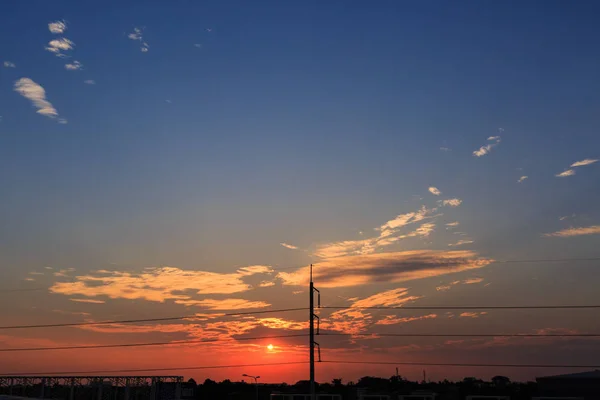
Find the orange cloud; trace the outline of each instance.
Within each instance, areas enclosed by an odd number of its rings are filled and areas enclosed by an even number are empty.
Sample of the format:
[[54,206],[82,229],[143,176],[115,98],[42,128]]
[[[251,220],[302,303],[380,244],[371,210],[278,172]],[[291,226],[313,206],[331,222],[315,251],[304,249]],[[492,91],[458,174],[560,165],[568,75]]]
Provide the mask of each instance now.
[[229,294],[243,292],[251,289],[250,285],[244,282],[243,278],[258,274],[267,274],[272,272],[271,268],[267,266],[256,265],[241,268],[232,273],[220,273],[204,271],[184,270],[173,267],[150,268],[138,273],[111,271],[98,271],[92,274],[76,276],[74,282],[57,282],[50,288],[50,292],[69,296],[76,295],[88,297],[105,296],[114,299],[142,299],[150,301],[161,302],[168,300],[192,300],[191,296],[182,292],[187,291],[193,291],[197,294]]
[[479,317],[487,314],[487,312],[464,312],[459,315],[459,316],[463,318],[479,318]]
[[191,299],[187,300],[175,300],[175,304],[180,304],[188,306],[197,306],[207,308],[213,310],[234,310],[258,308],[262,308],[270,306],[271,304],[261,301],[251,301],[243,299],[224,299],[220,300],[210,299],[196,300]]
[[[478,258],[476,252],[465,250],[448,251],[432,250],[407,251],[338,257],[331,261],[326,259],[318,264],[313,273],[314,279],[320,287],[347,287],[379,282],[401,282],[437,276],[485,267],[494,260]],[[277,276],[282,280],[284,285],[307,285],[309,276],[309,267],[305,267],[293,272],[280,272]]]
[[432,319],[437,318],[437,314],[431,314],[422,316],[414,317],[406,317],[400,318],[394,315],[390,315],[386,316],[382,319],[376,322],[375,321],[375,325],[391,325],[411,322],[428,319]]
[[600,225],[593,226],[574,228],[570,228],[555,232],[551,233],[544,234],[544,236],[549,237],[568,237],[584,235],[596,234],[600,234]]

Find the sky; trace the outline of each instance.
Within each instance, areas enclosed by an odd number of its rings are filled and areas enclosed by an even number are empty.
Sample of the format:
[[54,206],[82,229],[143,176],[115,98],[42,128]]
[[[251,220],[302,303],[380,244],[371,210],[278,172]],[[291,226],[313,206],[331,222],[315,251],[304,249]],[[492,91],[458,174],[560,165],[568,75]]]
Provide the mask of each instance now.
[[[0,315],[3,326],[193,316],[184,320],[39,329],[0,329],[0,349],[216,339],[211,343],[146,347],[3,353],[0,373],[168,368],[308,360],[307,337],[247,339],[307,333],[308,310],[232,316],[223,314],[308,307],[308,265],[314,263],[314,284],[321,292],[321,304],[348,308],[319,310],[321,334],[319,338],[322,360],[358,360],[393,363],[389,365],[317,364],[317,381],[355,380],[364,375],[392,376],[395,362],[537,364],[594,364],[600,355],[598,338],[390,337],[384,334],[525,334],[600,333],[597,310],[373,310],[360,307],[447,306],[598,305],[600,217],[600,106],[598,2],[586,1],[326,1],[169,1],[94,2],[25,0],[0,2],[0,173]],[[308,365],[269,366],[179,371],[185,377],[238,380],[243,373],[260,375],[265,382],[293,382],[308,378]],[[523,380],[568,370],[532,368],[438,367],[426,367],[430,380],[501,375]],[[401,376],[420,380],[423,366],[399,366]]]

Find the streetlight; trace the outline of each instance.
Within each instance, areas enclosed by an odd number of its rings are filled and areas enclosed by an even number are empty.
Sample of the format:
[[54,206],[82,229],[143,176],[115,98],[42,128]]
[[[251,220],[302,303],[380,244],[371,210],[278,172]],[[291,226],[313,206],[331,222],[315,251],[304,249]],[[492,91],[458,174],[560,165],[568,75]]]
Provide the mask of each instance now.
[[250,379],[254,379],[256,388],[256,400],[259,400],[259,395],[258,378],[259,380],[260,376],[254,376],[246,374],[244,374],[241,376],[252,378]]

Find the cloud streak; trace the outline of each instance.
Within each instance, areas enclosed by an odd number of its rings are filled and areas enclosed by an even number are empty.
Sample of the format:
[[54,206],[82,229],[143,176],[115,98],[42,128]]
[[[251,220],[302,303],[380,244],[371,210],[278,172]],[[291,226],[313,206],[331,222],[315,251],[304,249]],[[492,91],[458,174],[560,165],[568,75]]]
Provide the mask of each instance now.
[[78,61],[74,60],[73,63],[69,63],[65,64],[65,69],[70,70],[79,70],[83,69],[83,65]]
[[441,195],[441,191],[437,188],[432,186],[433,187],[429,187],[428,190],[430,193],[436,196],[437,196]]
[[578,167],[590,165],[599,161],[598,159],[583,159],[585,160],[578,161],[570,165],[572,166],[569,167]]
[[573,169],[569,169],[555,175],[557,177],[566,177],[570,176],[575,175],[575,170]]
[[149,47],[148,43],[144,41],[143,36],[143,30],[142,28],[134,27],[134,29],[132,33],[128,34],[128,38],[132,40],[138,41],[142,42],[141,43],[140,51],[145,53],[149,51]]
[[[415,250],[407,251],[338,257],[332,261],[326,260],[319,263],[313,274],[321,287],[349,287],[374,283],[391,282],[395,283],[444,275],[469,270],[483,268],[494,260],[478,257],[476,252],[465,250],[444,251],[438,250]],[[282,281],[284,285],[301,286],[307,284],[309,276],[309,267],[307,266],[293,272],[281,272],[277,275]]]
[[169,300],[186,301],[195,300],[190,292],[200,295],[207,294],[231,294],[251,290],[252,286],[245,282],[244,278],[256,275],[272,273],[272,269],[267,266],[255,266],[243,267],[232,273],[222,273],[181,269],[173,267],[165,267],[149,269],[139,273],[112,271],[97,271],[92,274],[76,276],[72,282],[57,282],[50,288],[50,292],[70,296],[76,295],[94,298],[102,295],[112,299],[138,299],[157,302],[162,302]]
[[487,154],[495,147],[499,144],[501,140],[501,136],[491,136],[486,140],[491,141],[495,142],[493,143],[489,143],[480,147],[480,148],[472,152],[473,156],[477,157],[481,157]]
[[443,206],[457,207],[461,205],[462,204],[462,200],[457,198],[454,198],[450,199],[443,200],[437,201]]
[[3,64],[4,67],[9,68],[16,68],[16,65],[13,63],[9,61],[4,61]]
[[566,229],[551,233],[547,233],[542,236],[549,237],[568,237],[597,234],[600,234],[600,225],[594,225],[594,226],[571,228]]
[[29,78],[21,78],[14,83],[14,90],[22,96],[30,100],[33,106],[38,109],[36,112],[50,118],[55,118],[59,115],[57,111],[54,107],[46,98],[46,93],[43,87]]
[[522,176],[518,179],[518,181],[516,182],[520,183],[524,182],[527,178],[528,180],[528,176],[524,176],[526,175]]
[[49,31],[54,34],[62,34],[67,28],[66,22],[64,20],[62,21],[58,21],[52,22],[48,24]]
[[284,242],[280,243],[280,245],[284,247],[289,249],[296,250],[298,249],[298,247]]
[[65,51],[69,51],[73,49],[75,45],[72,41],[66,38],[55,39],[50,41],[45,49],[59,57],[67,57],[64,53]]

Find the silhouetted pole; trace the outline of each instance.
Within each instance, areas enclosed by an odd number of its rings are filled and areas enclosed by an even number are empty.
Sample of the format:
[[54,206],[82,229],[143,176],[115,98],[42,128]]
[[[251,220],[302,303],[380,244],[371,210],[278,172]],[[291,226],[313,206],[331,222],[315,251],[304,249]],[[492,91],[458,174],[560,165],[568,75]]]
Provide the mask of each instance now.
[[315,383],[314,346],[315,348],[314,333],[314,296],[313,273],[313,266],[311,263],[310,268],[310,272],[309,295],[310,296],[309,303],[310,312],[309,323],[309,328],[310,362],[310,396],[311,400],[316,400]]
[[[320,307],[320,291],[314,287],[313,278],[313,266],[311,263],[310,268],[310,279],[309,290],[310,294],[309,303],[310,312],[309,327],[310,355],[310,392],[311,400],[316,400],[315,379],[315,353],[314,355],[315,345],[319,346],[319,362],[321,361],[320,352],[320,345],[314,341],[315,334],[314,323],[316,317],[319,322],[320,320],[314,311],[314,292],[318,292],[318,307]],[[317,327],[317,336],[319,333],[319,323]]]

